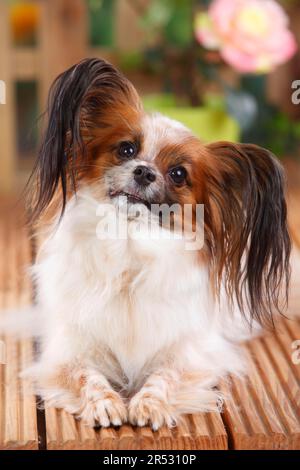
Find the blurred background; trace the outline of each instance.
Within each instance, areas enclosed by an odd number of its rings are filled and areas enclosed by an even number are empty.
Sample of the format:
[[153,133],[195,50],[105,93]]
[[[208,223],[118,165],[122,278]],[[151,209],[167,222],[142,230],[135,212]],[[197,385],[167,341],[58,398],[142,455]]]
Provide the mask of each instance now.
[[299,241],[300,225],[299,205],[300,189],[300,103],[300,62],[300,2],[295,0],[94,0],[0,0],[0,74],[2,97],[0,107],[0,195],[21,190],[32,168],[36,154],[42,125],[39,117],[45,109],[49,86],[58,74],[84,57],[102,57],[117,65],[132,81],[142,96],[146,109],[159,111],[184,122],[205,142],[222,139],[257,143],[269,148],[280,158],[287,169],[294,229]]

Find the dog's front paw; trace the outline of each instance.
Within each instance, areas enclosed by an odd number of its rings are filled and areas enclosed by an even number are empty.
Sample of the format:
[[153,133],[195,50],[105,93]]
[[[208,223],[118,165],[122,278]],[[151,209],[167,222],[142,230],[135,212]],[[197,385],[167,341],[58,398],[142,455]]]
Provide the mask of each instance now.
[[108,427],[111,425],[118,426],[127,421],[127,410],[122,398],[118,393],[112,390],[102,390],[104,389],[94,387],[93,391],[89,390],[84,398],[82,407],[78,416],[83,422],[89,426],[94,427],[99,425],[103,427]]
[[151,393],[140,391],[131,399],[129,406],[129,420],[131,424],[141,426],[150,425],[154,431],[155,431],[165,424],[169,427],[173,427],[175,424],[175,420],[172,414],[172,409],[165,400]]

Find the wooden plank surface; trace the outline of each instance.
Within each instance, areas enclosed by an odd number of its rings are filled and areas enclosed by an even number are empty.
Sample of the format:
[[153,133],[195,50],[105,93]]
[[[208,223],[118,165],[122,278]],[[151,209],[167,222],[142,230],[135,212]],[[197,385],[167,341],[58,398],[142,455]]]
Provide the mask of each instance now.
[[227,396],[224,420],[229,437],[229,445],[236,449],[300,449],[300,363],[295,364],[295,341],[300,339],[300,250],[294,246],[292,254],[292,270],[290,302],[286,320],[277,321],[275,333],[264,335],[251,341],[244,346],[245,353],[248,359],[248,377],[244,380],[233,378],[222,384],[222,390]]
[[[27,339],[17,341],[12,336],[2,337],[5,354],[4,363],[0,365],[1,388],[0,393],[0,449],[38,449],[38,436],[37,431],[35,398],[30,384],[26,381],[19,378],[19,372],[29,364],[33,356],[32,341]],[[1,278],[0,285],[0,301],[1,309],[18,309],[21,314],[22,307],[31,303],[31,288],[28,278],[24,272],[24,267],[30,263],[30,247],[26,229],[18,226],[18,212],[10,212],[5,218],[1,217],[0,234],[0,274]]]
[[50,408],[46,410],[47,436],[47,449],[94,449],[108,450],[123,449],[150,449],[172,450],[181,449],[185,450],[198,449],[208,450],[211,449],[227,449],[227,437],[220,414],[216,413],[191,415],[184,417],[181,424],[171,430],[166,427],[161,428],[158,432],[153,432],[150,427],[138,428],[127,425],[117,428],[90,429],[63,411]]
[[300,338],[300,322],[294,322],[282,322],[278,327],[278,333],[259,338],[245,345],[245,353],[248,359],[248,375],[246,379],[232,378],[222,385],[222,390],[227,396],[224,414],[224,420],[229,437],[230,446],[235,449],[300,449],[300,366],[292,363],[292,343],[296,337]]
[[[48,449],[224,449],[228,447],[236,449],[300,449],[300,365],[292,362],[293,341],[300,339],[300,320],[290,319],[278,322],[276,333],[267,334],[244,345],[244,350],[249,362],[248,377],[244,379],[230,378],[220,387],[226,396],[226,406],[223,414],[199,414],[192,416],[186,416],[178,427],[170,430],[165,427],[155,433],[149,428],[136,428],[126,425],[120,428],[98,429],[90,429],[63,411],[50,408],[45,411],[46,419],[46,433],[45,438]],[[6,351],[5,364],[0,366],[0,449],[23,449],[38,448],[38,437],[35,398],[29,384],[18,378],[18,371],[32,359],[32,342],[28,340],[16,341],[12,338],[3,338]],[[27,231],[21,226],[17,212],[11,210],[4,216],[0,214],[0,308],[15,308],[30,303],[31,289],[28,277],[24,276],[24,265],[31,263],[30,244]],[[292,261],[293,270],[290,315],[291,317],[298,313],[300,292],[300,251],[294,247]]]

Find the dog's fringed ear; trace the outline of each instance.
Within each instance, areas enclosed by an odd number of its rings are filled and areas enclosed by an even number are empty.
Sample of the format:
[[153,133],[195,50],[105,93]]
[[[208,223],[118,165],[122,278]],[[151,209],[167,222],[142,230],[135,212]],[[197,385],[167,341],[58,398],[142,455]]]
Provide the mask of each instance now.
[[287,225],[287,211],[285,199],[285,182],[283,170],[277,159],[268,151],[255,145],[247,144],[234,144],[226,142],[219,142],[207,146],[208,153],[206,175],[207,192],[206,217],[206,234],[212,258],[216,284],[218,292],[223,282],[229,299],[237,304],[250,323],[255,320],[264,325],[273,325],[273,311],[281,312],[287,301],[290,272],[289,261],[291,246]]
[[61,186],[62,200],[62,214],[66,205],[67,192],[76,190],[76,166],[78,159],[83,158],[86,150],[86,142],[92,139],[95,129],[100,126],[105,127],[105,115],[113,114],[114,107],[122,105],[134,108],[139,108],[140,104],[138,96],[133,86],[115,67],[101,59],[86,59],[72,67],[57,77],[50,90],[48,104],[48,123],[41,144],[35,167],[30,180],[34,180],[32,211],[32,220],[36,220],[49,205],[58,187]]

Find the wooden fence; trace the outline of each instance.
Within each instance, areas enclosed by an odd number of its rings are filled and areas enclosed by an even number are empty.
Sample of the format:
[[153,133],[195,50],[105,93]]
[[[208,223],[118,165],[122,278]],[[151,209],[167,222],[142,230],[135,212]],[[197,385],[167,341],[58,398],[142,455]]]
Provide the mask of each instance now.
[[[114,23],[114,48],[90,47],[89,42],[89,20],[87,0],[36,0],[40,8],[39,21],[37,35],[37,45],[33,47],[17,47],[13,45],[9,16],[9,0],[0,0],[0,80],[6,83],[6,104],[0,104],[0,194],[11,192],[16,186],[18,171],[18,158],[16,145],[17,141],[15,83],[19,81],[33,81],[37,83],[39,112],[44,110],[49,87],[55,77],[61,72],[76,62],[86,57],[103,57],[117,64],[118,54],[125,50],[139,49],[143,42],[143,32],[139,25],[137,12],[133,7],[134,2],[130,0],[115,0]],[[291,83],[298,75],[300,61],[299,54],[292,61],[275,71],[268,79],[268,93],[273,103],[280,106],[295,117],[299,116],[300,108],[291,104]],[[300,7],[293,4],[289,7],[289,11],[294,31],[300,42]],[[139,5],[145,5],[152,0],[139,0]]]
[[89,46],[89,38],[88,10],[86,0],[39,0],[39,21],[37,35],[37,45],[32,47],[17,47],[13,45],[9,16],[9,2],[5,0],[0,0],[0,79],[6,83],[6,104],[0,104],[0,133],[1,137],[0,158],[0,193],[6,193],[11,191],[15,188],[18,166],[16,143],[16,108],[14,88],[15,81],[36,81],[38,90],[38,106],[40,111],[44,109],[50,84],[58,74],[73,64],[85,57],[101,57],[114,62],[116,61],[116,55],[114,51],[136,48],[141,42],[142,32],[139,28],[136,13],[127,0],[117,0],[115,8],[114,24],[115,34],[115,48],[111,49]]

